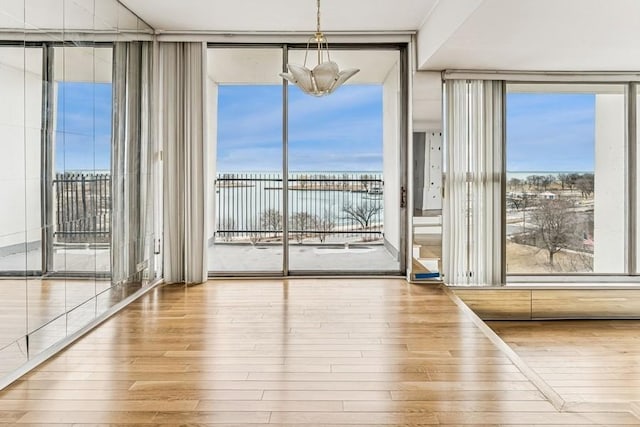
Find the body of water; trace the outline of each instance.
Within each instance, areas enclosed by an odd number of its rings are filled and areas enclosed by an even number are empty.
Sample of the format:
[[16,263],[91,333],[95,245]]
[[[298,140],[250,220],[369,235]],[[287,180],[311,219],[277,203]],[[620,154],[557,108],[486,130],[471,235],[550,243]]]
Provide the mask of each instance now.
[[[360,224],[345,214],[345,209],[350,207],[370,213],[369,224],[383,224],[383,187],[382,172],[372,172],[350,173],[344,172],[298,172],[289,174],[288,213],[290,217],[305,213],[318,219],[331,222],[335,229],[345,229],[358,228]],[[283,200],[282,175],[278,173],[219,173],[216,194],[217,229],[255,230],[260,228],[263,217],[267,211],[276,212],[281,215],[283,211]]]

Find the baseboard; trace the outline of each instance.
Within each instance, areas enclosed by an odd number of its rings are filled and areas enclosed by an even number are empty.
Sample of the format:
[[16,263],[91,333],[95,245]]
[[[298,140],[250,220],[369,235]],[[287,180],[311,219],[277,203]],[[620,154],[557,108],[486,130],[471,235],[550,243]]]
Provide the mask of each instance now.
[[126,307],[132,302],[158,286],[164,283],[164,279],[159,279],[146,287],[142,288],[116,304],[79,330],[60,341],[37,355],[13,371],[0,378],[0,391],[24,375],[37,367],[69,346],[108,319]]

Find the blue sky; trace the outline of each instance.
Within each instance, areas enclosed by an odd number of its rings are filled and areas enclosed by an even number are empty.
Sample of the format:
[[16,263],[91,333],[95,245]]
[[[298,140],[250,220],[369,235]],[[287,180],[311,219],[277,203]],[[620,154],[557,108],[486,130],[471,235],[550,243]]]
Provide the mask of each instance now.
[[58,84],[56,127],[55,168],[57,172],[75,170],[109,170],[110,166],[112,85],[108,83],[96,83],[62,82]]
[[[382,85],[349,85],[340,88],[330,96],[317,98],[305,94],[296,87],[289,86],[289,167],[291,171],[380,171],[382,167]],[[279,171],[282,167],[282,88],[276,85],[250,86],[223,86],[219,86],[218,113],[218,135],[217,166],[219,171]]]
[[[382,85],[346,85],[330,96],[317,98],[306,95],[294,86],[289,86],[289,158],[291,171],[380,171],[382,167]],[[508,93],[507,101],[507,170],[512,171],[589,171],[594,169],[595,99],[594,94],[554,94]],[[247,86],[221,85],[219,89],[218,110],[218,143],[217,166],[219,171],[277,171],[281,170],[282,110],[282,88],[277,85]],[[59,83],[58,88],[56,151],[55,170],[108,170],[110,166],[111,116],[111,84],[73,83]]]
[[507,171],[522,171],[594,171],[595,123],[595,94],[554,94],[508,93],[507,101]]

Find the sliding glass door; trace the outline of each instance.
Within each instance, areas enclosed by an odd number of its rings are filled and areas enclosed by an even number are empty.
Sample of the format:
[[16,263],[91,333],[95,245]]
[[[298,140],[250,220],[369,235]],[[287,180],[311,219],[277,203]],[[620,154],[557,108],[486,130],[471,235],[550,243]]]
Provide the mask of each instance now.
[[402,200],[403,176],[402,148],[404,140],[402,113],[401,54],[397,48],[380,49],[335,50],[331,58],[345,68],[362,68],[361,72],[331,95],[319,98],[307,95],[294,85],[284,85],[279,73],[285,69],[284,58],[290,63],[303,64],[305,51],[300,48],[253,47],[211,47],[208,57],[209,173],[209,270],[214,275],[251,275],[400,273],[404,232]]
[[279,274],[283,271],[282,142],[282,115],[283,95],[282,80],[278,75],[282,68],[282,50],[278,48],[215,48],[208,51],[209,165],[208,193],[209,207],[209,223],[208,248],[209,270],[217,274]]
[[[332,58],[343,68],[362,68],[361,72],[329,96],[317,98],[306,94],[296,86],[290,85],[288,103],[289,212],[287,218],[289,226],[289,269],[293,272],[330,272],[334,273],[367,272],[400,272],[400,191],[401,187],[400,146],[400,56],[398,50],[340,50],[332,52]],[[289,63],[303,63],[305,50],[292,50],[289,54]]]

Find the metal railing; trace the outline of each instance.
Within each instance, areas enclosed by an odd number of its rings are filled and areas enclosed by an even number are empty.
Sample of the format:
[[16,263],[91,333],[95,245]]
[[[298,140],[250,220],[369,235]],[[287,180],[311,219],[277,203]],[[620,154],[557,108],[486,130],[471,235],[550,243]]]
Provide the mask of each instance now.
[[[289,239],[299,242],[343,242],[347,239],[369,241],[380,239],[383,232],[383,181],[380,173],[347,173],[326,172],[322,173],[291,173],[288,179],[288,216]],[[271,173],[220,173],[216,180],[216,241],[235,242],[281,241],[283,236],[283,209],[282,204],[283,180],[281,174]]]
[[[325,242],[352,240],[370,241],[379,239],[383,232],[383,182],[380,173],[292,173],[289,178],[289,238],[301,243],[306,241]],[[219,174],[216,180],[216,240],[231,242],[281,241],[283,233],[282,197],[283,183],[281,174],[257,173]],[[111,178],[109,173],[66,172],[56,174],[53,183],[55,204],[54,243],[109,243],[111,230]]]
[[109,173],[66,172],[56,174],[53,182],[55,210],[54,243],[109,243],[111,230],[111,178]]

